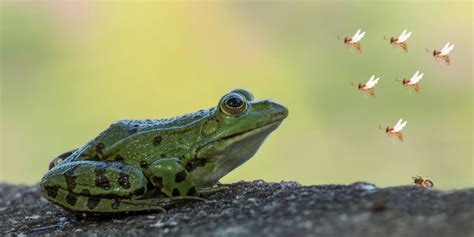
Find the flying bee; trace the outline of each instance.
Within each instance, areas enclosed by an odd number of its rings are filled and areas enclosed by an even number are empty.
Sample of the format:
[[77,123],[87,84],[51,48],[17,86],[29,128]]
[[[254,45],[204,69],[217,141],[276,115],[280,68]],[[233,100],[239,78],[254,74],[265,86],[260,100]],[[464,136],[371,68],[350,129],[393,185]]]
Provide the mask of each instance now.
[[[350,47],[354,47],[357,51],[362,52],[361,46],[359,41],[365,36],[365,32],[361,32],[361,31],[359,28],[356,33],[351,38],[345,37],[344,38],[344,44],[345,44]],[[339,36],[336,38],[341,39]]]
[[407,122],[408,121],[403,122],[403,121],[401,118],[393,128],[387,127],[386,128],[386,132],[389,136],[392,135],[396,136],[399,140],[401,142],[403,142],[403,136],[401,132],[402,129],[406,126]]
[[[391,37],[390,40],[390,44],[394,46],[398,45],[399,46],[407,53],[408,51],[407,47],[406,40],[411,36],[412,32],[408,32],[407,34],[407,29],[405,29],[398,38]],[[386,39],[385,36],[384,38]]]
[[418,95],[419,93],[419,86],[418,84],[422,78],[424,74],[424,73],[419,74],[419,71],[416,71],[414,75],[408,80],[407,79],[403,79],[402,83],[404,86],[413,88]]
[[[375,78],[375,75],[372,75],[370,79],[365,84],[361,83],[360,83],[357,85],[358,89],[362,92],[366,92],[370,94],[374,99],[375,97],[375,92],[374,87],[378,82],[380,78],[379,77]],[[356,84],[352,83],[353,86]]]
[[[450,59],[448,55],[453,49],[454,48],[454,44],[450,45],[450,44],[448,41],[440,51],[439,51],[435,49],[432,53],[433,57],[437,60],[440,59],[446,62],[447,65],[450,65]],[[430,53],[428,49],[425,50],[427,51],[425,52]]]
[[431,180],[424,178],[420,176],[415,176],[417,177],[412,177],[413,181],[415,185],[420,186],[426,188],[430,188],[434,187],[434,183]]

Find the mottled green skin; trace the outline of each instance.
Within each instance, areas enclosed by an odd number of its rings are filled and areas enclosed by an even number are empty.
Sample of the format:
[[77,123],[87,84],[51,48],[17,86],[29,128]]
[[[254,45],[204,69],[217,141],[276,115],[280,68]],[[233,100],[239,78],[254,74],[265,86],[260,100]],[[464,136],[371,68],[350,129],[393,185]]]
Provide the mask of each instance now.
[[102,213],[153,210],[163,210],[162,206],[182,200],[196,199],[202,194],[208,194],[220,189],[212,187],[222,177],[252,157],[268,135],[287,117],[288,112],[285,107],[270,100],[255,100],[249,91],[238,89],[224,95],[216,107],[169,119],[151,120],[123,120],[113,124],[97,137],[82,147],[56,157],[50,164],[50,169],[41,180],[42,191],[47,199],[73,211]]

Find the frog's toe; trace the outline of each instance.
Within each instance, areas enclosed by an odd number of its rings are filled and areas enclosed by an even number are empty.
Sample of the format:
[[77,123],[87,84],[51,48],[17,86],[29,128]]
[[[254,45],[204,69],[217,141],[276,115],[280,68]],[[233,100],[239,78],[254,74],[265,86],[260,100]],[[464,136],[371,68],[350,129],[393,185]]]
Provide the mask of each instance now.
[[220,186],[214,186],[210,187],[200,188],[198,192],[200,196],[208,196],[217,192],[228,190],[231,189],[227,186],[223,185],[218,185]]

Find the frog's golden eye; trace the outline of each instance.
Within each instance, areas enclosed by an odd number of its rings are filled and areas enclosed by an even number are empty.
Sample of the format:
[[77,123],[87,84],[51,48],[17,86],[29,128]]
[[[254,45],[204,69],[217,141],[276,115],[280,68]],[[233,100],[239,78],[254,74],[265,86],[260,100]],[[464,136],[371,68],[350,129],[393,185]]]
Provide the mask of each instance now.
[[246,110],[247,106],[247,102],[245,98],[240,95],[235,93],[231,93],[231,94],[225,96],[222,101],[220,106],[222,110],[226,113],[230,114],[235,115],[239,114]]

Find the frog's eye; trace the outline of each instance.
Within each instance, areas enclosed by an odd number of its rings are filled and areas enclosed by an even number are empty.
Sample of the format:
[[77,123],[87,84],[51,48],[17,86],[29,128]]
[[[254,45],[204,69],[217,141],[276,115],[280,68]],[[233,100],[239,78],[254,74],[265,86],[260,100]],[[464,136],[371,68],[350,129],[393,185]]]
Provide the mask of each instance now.
[[222,110],[226,113],[235,115],[238,114],[242,113],[247,107],[247,103],[245,98],[239,94],[233,93],[227,95],[223,98],[220,106]]

